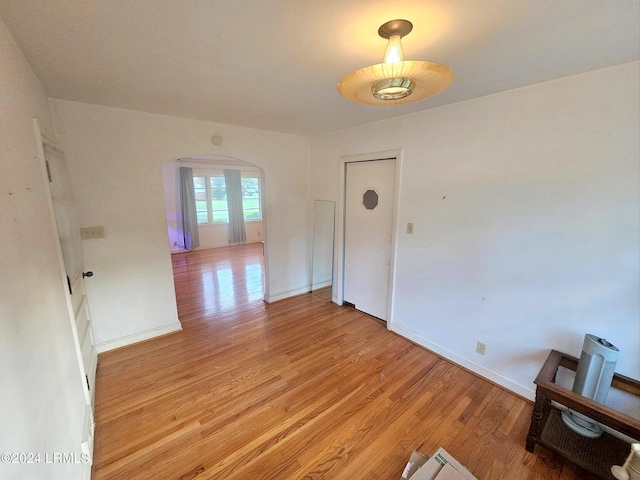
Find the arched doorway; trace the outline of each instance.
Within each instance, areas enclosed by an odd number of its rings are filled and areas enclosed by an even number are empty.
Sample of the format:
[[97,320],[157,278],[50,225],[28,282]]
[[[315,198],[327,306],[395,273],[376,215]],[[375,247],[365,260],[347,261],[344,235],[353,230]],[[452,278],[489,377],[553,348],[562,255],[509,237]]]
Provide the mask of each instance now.
[[[263,169],[249,162],[225,156],[199,155],[179,158],[163,164],[162,168],[168,240],[175,271],[177,261],[197,261],[203,263],[197,274],[204,301],[211,307],[206,309],[212,312],[265,298],[268,273],[265,244],[266,240],[266,213],[264,207],[265,176]],[[179,170],[182,166],[192,168],[193,175],[200,246],[194,249],[191,256],[185,246],[182,231],[180,209]],[[242,190],[242,204],[246,239],[239,243],[230,243],[228,235],[228,217],[224,170],[240,170]]]

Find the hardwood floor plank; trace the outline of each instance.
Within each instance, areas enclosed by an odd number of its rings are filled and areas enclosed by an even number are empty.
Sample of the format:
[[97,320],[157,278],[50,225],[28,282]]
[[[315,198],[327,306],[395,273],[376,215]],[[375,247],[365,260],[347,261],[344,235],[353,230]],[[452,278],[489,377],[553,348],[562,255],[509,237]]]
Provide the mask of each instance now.
[[258,244],[180,254],[172,256],[179,314],[183,331],[99,355],[96,396],[96,435],[93,474],[95,480],[113,479],[252,480],[399,478],[413,449],[430,455],[441,445],[481,479],[578,480],[582,472],[538,449],[532,455],[523,448],[533,405],[391,332],[379,322],[351,308],[342,308],[310,293],[271,304],[263,303],[263,272],[262,245]]

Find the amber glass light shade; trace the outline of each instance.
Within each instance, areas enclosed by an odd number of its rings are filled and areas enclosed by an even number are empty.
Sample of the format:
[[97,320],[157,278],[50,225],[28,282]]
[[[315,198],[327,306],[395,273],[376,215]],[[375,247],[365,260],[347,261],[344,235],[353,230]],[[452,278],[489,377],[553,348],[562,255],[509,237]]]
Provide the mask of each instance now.
[[455,78],[454,72],[445,65],[424,61],[405,61],[401,43],[402,35],[406,35],[412,30],[412,24],[405,20],[393,20],[382,25],[378,32],[381,37],[389,39],[383,62],[356,70],[342,78],[337,87],[340,94],[347,99],[356,103],[371,105],[397,105],[419,101],[432,97],[440,93],[450,86]]
[[[439,94],[451,85],[455,78],[453,71],[444,65],[423,61],[402,61],[404,62],[382,63],[373,65],[359,69],[345,76],[338,84],[338,90],[346,99],[358,103],[370,105],[398,105],[423,100]],[[381,99],[374,96],[372,89],[374,84],[380,81],[397,78],[410,79],[415,84],[411,93],[401,98]]]

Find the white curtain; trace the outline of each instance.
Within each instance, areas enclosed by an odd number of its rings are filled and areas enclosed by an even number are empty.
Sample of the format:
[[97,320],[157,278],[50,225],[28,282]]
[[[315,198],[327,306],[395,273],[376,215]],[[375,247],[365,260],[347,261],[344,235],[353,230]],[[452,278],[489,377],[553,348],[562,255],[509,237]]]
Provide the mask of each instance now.
[[227,203],[229,215],[228,238],[230,244],[238,243],[246,242],[246,235],[244,219],[241,178],[241,171],[233,169],[224,169]]
[[193,172],[191,167],[179,167],[180,183],[180,190],[181,220],[182,231],[184,242],[184,248],[188,250],[193,250],[199,246],[199,235],[197,218],[193,177]]

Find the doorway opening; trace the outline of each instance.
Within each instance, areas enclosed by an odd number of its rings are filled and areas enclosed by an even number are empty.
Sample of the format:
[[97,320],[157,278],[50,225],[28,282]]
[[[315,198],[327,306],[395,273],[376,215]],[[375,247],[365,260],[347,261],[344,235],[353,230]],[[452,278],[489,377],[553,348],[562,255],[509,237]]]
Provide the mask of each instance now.
[[[168,241],[175,273],[176,269],[191,268],[188,278],[202,283],[201,290],[209,312],[219,311],[246,303],[264,299],[267,293],[268,269],[266,241],[266,217],[264,197],[265,185],[264,171],[252,163],[230,157],[204,155],[184,157],[167,162],[161,166],[164,191]],[[186,248],[182,225],[180,185],[180,167],[189,167],[192,172],[194,187],[193,201],[195,205],[199,246],[190,250]],[[241,178],[242,209],[241,216],[245,233],[245,240],[232,243],[229,234],[229,210],[225,180],[225,171],[234,170]],[[176,285],[177,294],[180,288]]]

